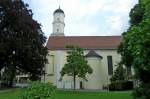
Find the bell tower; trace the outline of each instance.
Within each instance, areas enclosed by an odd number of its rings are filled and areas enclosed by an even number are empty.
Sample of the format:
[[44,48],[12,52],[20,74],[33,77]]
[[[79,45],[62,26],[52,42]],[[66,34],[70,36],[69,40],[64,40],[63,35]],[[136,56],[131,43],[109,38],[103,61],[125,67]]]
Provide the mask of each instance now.
[[60,5],[59,8],[55,10],[53,14],[53,24],[52,22],[53,26],[53,30],[51,36],[65,36],[64,33],[64,29],[65,25],[64,21],[65,15],[63,10],[61,8],[60,10]]

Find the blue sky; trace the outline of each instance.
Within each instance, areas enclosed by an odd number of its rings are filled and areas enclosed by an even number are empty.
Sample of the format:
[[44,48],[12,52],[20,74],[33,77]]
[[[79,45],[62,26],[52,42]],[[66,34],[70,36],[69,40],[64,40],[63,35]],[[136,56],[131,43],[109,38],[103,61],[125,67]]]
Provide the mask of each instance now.
[[60,0],[23,0],[24,2],[29,4],[29,6],[32,10],[34,15],[34,19],[38,21],[42,25],[42,29],[46,36],[49,37],[52,32],[53,12],[59,7],[59,3],[64,12],[65,12],[65,35],[68,36],[95,36],[114,35],[121,35],[122,32],[126,31],[129,26],[129,13],[131,9],[134,5],[138,3],[138,0]]

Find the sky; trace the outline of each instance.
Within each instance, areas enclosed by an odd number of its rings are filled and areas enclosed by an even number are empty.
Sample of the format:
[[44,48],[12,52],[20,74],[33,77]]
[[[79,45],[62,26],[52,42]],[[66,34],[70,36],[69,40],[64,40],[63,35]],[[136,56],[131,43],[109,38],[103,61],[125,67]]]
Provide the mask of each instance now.
[[66,36],[103,36],[120,35],[129,28],[129,14],[130,10],[134,7],[134,5],[138,3],[138,0],[23,0],[24,2],[29,4],[29,8],[32,10],[33,14],[33,18],[39,22],[42,26],[42,30],[45,34],[47,38],[49,37],[52,32],[53,13],[59,6],[60,4],[60,8],[64,11],[65,15],[65,28],[64,32]]

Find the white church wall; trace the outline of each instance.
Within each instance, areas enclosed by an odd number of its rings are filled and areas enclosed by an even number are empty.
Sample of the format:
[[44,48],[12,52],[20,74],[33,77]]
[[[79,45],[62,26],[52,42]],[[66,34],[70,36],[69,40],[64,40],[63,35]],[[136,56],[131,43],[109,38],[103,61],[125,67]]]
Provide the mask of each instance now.
[[48,62],[45,66],[45,74],[46,72],[45,76],[42,77],[42,82],[46,82],[53,83],[55,86],[56,84],[56,79],[55,70],[56,72],[55,67],[55,53],[52,51],[48,51],[48,55],[47,56]]
[[50,55],[46,58],[48,59],[48,64],[45,65],[47,65],[46,68],[46,74],[49,75],[53,75],[54,73],[54,55]]
[[110,80],[109,80],[111,76],[112,75],[108,75],[108,63],[107,56],[112,56],[113,66],[113,72],[116,68],[116,66],[118,62],[120,62],[121,57],[120,56],[117,52],[117,50],[97,50],[96,52],[103,57],[101,64],[102,65],[101,69],[103,69],[100,71],[103,71],[103,82],[104,86],[107,86],[110,82]]
[[59,50],[58,49],[55,53],[55,55],[56,59],[55,57],[56,64],[55,62],[56,70],[56,78],[57,88],[63,88],[63,84],[61,80],[60,82],[60,76],[61,78],[60,72],[64,64],[63,60],[64,58],[64,56],[63,51]]
[[[112,56],[113,66],[113,72],[116,68],[116,66],[118,62],[120,62],[121,57],[117,52],[117,50],[95,50],[96,53],[103,57],[101,60],[101,63],[99,64],[101,64],[99,72],[102,74],[100,74],[101,76],[100,75],[101,81],[100,82],[102,87],[104,87],[108,86],[109,82],[110,84],[110,79],[111,75],[108,75],[108,63],[107,56]],[[87,50],[83,53],[85,53],[85,55],[90,51],[88,50]],[[98,74],[97,76],[99,76]]]
[[[62,83],[63,81],[63,88],[68,89],[73,89],[74,87],[74,83],[73,78],[74,77],[65,75],[63,78]],[[80,89],[80,84],[79,86],[80,80],[77,76],[76,78],[76,89]]]
[[101,74],[103,73],[99,70],[101,70],[101,59],[96,57],[95,58],[91,57],[93,58],[87,58],[88,62],[88,63],[91,67],[93,69],[93,73],[91,74],[87,74],[87,77],[88,81],[86,82],[85,80],[84,82],[83,85],[84,83],[83,87],[86,89],[102,89],[102,79],[103,81],[102,76]]
[[[97,54],[101,55],[103,57],[100,61],[100,58],[99,61],[95,60],[89,60],[88,64],[94,64],[90,67],[94,68],[94,71],[97,73],[92,74],[91,76],[93,79],[91,80],[91,78],[88,82],[84,83],[83,82],[83,87],[84,85],[86,89],[92,89],[97,88],[101,89],[104,87],[102,86],[107,86],[109,82],[110,75],[108,75],[108,67],[107,56],[110,56],[111,54],[113,61],[113,65],[114,71],[116,67],[115,65],[119,62],[121,57],[119,56],[121,55],[117,54],[117,51],[115,50],[95,50]],[[65,76],[62,81],[59,81],[60,77],[61,77],[60,72],[63,66],[65,65],[67,57],[66,59],[66,55],[67,56],[66,50],[57,50],[55,51],[50,51],[50,54],[53,55],[54,55],[54,75],[48,76],[46,77],[49,77],[45,79],[48,79],[46,80],[53,83],[55,83],[53,84],[57,86],[57,88],[62,88],[71,89],[69,88],[73,89],[73,78],[71,77]],[[80,81],[82,81],[77,78],[76,85],[76,89],[79,89],[80,87]],[[83,53],[87,54],[89,50],[87,50]],[[97,81],[100,84],[96,84]],[[89,76],[91,75],[86,75],[89,77],[91,77]],[[95,81],[95,82],[90,82],[91,81]],[[97,87],[98,86],[100,87]]]

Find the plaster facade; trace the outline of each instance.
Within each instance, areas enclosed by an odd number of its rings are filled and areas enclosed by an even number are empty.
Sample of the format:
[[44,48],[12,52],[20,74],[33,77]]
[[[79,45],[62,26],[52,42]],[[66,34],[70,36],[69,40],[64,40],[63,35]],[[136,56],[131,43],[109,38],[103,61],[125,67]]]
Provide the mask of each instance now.
[[[102,58],[92,57],[86,58],[88,62],[88,63],[91,67],[93,69],[93,73],[91,74],[87,74],[87,77],[88,81],[84,81],[84,80],[80,78],[76,78],[76,89],[81,89],[81,81],[82,83],[82,88],[87,89],[102,89],[110,83],[110,81],[109,80],[111,75],[108,74],[108,63],[107,56],[112,56],[113,66],[113,72],[115,69],[117,64],[120,60],[121,58],[119,54],[118,55],[117,50],[95,50],[96,53],[102,56]],[[48,61],[48,65],[47,63],[45,67],[46,69],[45,82],[49,82],[54,84],[58,88],[73,89],[73,78],[74,77],[65,75],[62,81],[60,81],[60,76],[61,78],[60,72],[62,68],[67,62],[67,51],[65,50],[56,50],[50,51],[49,49],[49,53],[47,57]],[[84,52],[85,56],[90,50],[85,50]]]

